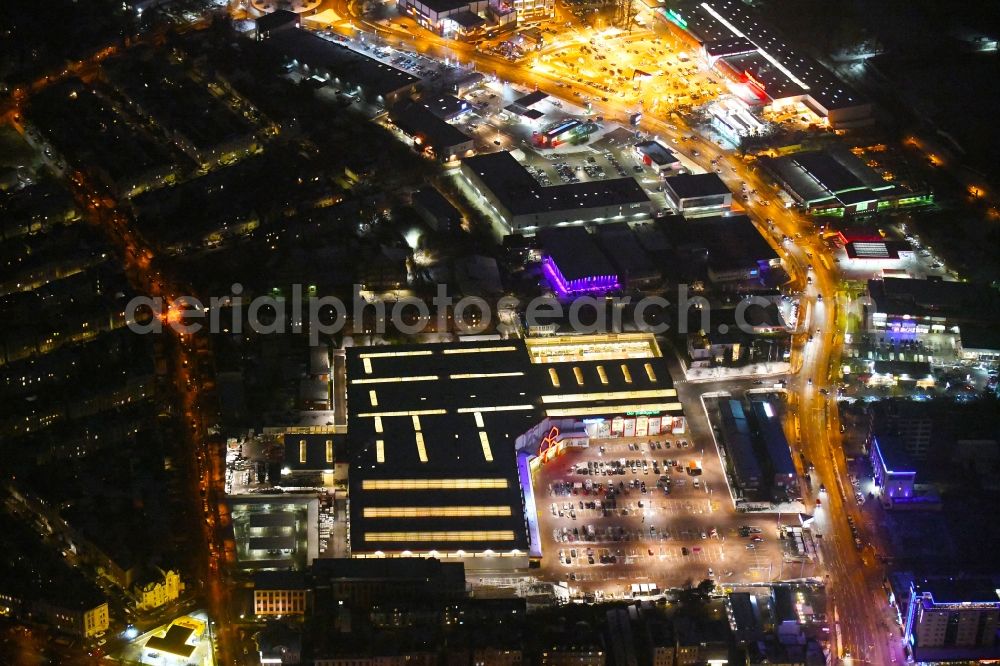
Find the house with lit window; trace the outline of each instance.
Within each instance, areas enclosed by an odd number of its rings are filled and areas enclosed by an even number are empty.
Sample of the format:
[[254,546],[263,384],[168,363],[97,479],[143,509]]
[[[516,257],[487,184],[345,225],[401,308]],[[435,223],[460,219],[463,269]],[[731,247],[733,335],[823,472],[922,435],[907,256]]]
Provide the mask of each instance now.
[[181,579],[179,573],[173,570],[163,570],[155,566],[140,577],[133,587],[132,592],[135,599],[137,610],[149,610],[163,606],[178,599],[184,588],[184,584]]

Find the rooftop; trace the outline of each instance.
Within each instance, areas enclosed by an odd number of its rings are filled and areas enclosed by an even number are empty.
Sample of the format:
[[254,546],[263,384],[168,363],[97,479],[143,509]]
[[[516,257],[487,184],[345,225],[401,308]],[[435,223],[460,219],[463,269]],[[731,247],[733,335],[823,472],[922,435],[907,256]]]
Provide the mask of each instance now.
[[928,593],[932,595],[935,604],[949,604],[980,603],[1000,605],[1000,595],[997,584],[989,578],[983,577],[968,578],[962,577],[932,577],[914,581],[914,587],[917,594]]
[[886,471],[898,473],[914,473],[915,469],[914,463],[905,449],[902,441],[897,436],[888,434],[877,434],[873,439]]
[[448,123],[424,104],[413,102],[404,102],[393,107],[389,113],[390,120],[405,133],[413,137],[420,137],[422,141],[438,150],[443,150],[472,141],[470,137],[456,127]]
[[536,90],[515,100],[513,104],[523,107],[524,109],[528,109],[533,105],[547,98],[548,94],[540,90]]
[[174,624],[170,626],[166,633],[163,637],[155,636],[149,638],[146,643],[146,648],[150,650],[154,650],[167,653],[185,658],[189,658],[196,648],[196,646],[188,644],[187,642],[194,632],[193,628]]
[[335,579],[356,581],[371,580],[422,580],[439,579],[448,587],[456,586],[465,587],[464,565],[460,562],[443,562],[434,558],[398,558],[376,559],[341,558],[322,558],[314,561],[312,571],[314,578],[329,580]]
[[631,177],[593,181],[542,187],[509,152],[499,152],[467,158],[463,162],[464,167],[473,171],[484,184],[513,215],[518,215],[558,211],[570,213],[603,206],[638,204],[649,204],[649,198],[636,180]]
[[572,227],[552,227],[539,230],[537,236],[546,254],[553,260],[565,279],[570,282],[578,279],[594,276],[615,275],[615,270],[590,233],[583,227],[576,226]]
[[709,42],[705,44],[705,49],[708,56],[716,57],[736,55],[756,50],[757,47],[749,40],[744,37],[729,37],[718,40]]
[[430,185],[419,190],[413,194],[412,199],[413,204],[425,210],[432,215],[441,220],[448,220],[453,223],[457,223],[461,220],[462,216],[461,212],[446,198],[435,188]]
[[470,11],[463,11],[449,15],[448,19],[457,23],[463,28],[470,29],[480,26],[486,23],[486,19]]
[[314,67],[325,67],[335,76],[339,76],[347,83],[360,86],[367,92],[383,96],[394,93],[419,82],[418,78],[401,70],[357,52],[341,44],[327,40],[312,32],[300,29],[294,29],[281,32],[271,37],[266,44],[285,56]]
[[440,94],[438,95],[421,97],[420,103],[431,113],[437,117],[446,120],[451,119],[470,109],[469,102],[449,94]]
[[695,198],[731,194],[729,189],[716,172],[703,174],[685,174],[667,177],[664,183],[681,199]]
[[780,421],[771,404],[766,401],[751,401],[751,407],[757,422],[758,428],[774,474],[789,477],[795,476],[795,469],[792,459],[789,445]]
[[718,401],[723,427],[723,432],[726,442],[726,450],[733,462],[734,474],[738,483],[746,490],[755,491],[761,480],[761,472],[759,463],[753,451],[749,425],[741,402],[734,399],[724,399]]
[[647,140],[636,144],[636,148],[643,154],[647,156],[657,165],[662,166],[673,164],[680,161],[671,150],[658,141],[652,140]]
[[751,8],[739,0],[686,0],[675,11],[689,32],[703,43],[727,42],[736,38],[744,38],[758,48],[755,54],[723,57],[737,72],[746,72],[763,84],[764,91],[771,99],[807,95],[827,111],[866,104],[867,100],[840,80],[819,63],[795,50]]
[[262,571],[254,574],[253,579],[253,585],[255,590],[303,590],[307,587],[305,577],[301,572],[285,571]]
[[321,470],[332,469],[337,459],[344,457],[345,441],[345,436],[340,434],[303,434],[292,433],[283,435],[284,459],[284,465],[292,470]]
[[852,259],[898,259],[900,252],[912,251],[910,244],[904,241],[893,241],[880,240],[876,241],[851,241],[847,243],[845,247],[848,257]]
[[806,151],[775,158],[763,158],[763,164],[792,190],[792,194],[803,204],[812,205],[834,201],[847,205],[878,199],[890,192],[896,192],[899,188],[885,180],[859,158],[846,149]]
[[675,247],[689,250],[701,249],[707,252],[707,264],[716,271],[752,267],[762,262],[768,262],[778,258],[777,253],[760,233],[748,216],[742,215],[703,218],[670,224],[668,228],[668,237]]
[[[417,549],[424,552],[437,548],[449,551],[461,549],[509,551],[513,549],[528,550],[514,450],[515,438],[539,420],[533,404],[526,396],[523,379],[529,369],[523,343],[503,341],[458,346],[420,345],[348,349],[347,361],[352,510],[352,545],[358,551]],[[412,519],[419,514],[423,516],[417,525]]]
[[468,0],[421,0],[421,4],[425,6],[432,11],[440,14],[462,8],[467,7],[469,3]]
[[868,280],[868,292],[875,304],[876,311],[887,315],[919,317],[936,317],[985,323],[992,323],[1000,319],[1000,294],[988,285],[975,283],[946,281],[934,279],[885,278],[881,280],[874,279]]
[[990,326],[983,326],[965,325],[960,328],[961,345],[964,350],[979,350],[995,352],[1000,351],[1000,329]]
[[279,9],[256,19],[256,26],[259,31],[268,31],[276,27],[298,22],[298,14],[289,10]]
[[347,357],[352,544],[356,552],[413,550],[424,553],[437,549],[508,552],[528,549],[516,452],[516,439],[547,417],[607,415],[636,410],[680,412],[669,373],[651,335],[553,337],[540,341],[496,340],[461,343],[348,348]]
[[658,270],[628,224],[622,222],[603,225],[597,231],[598,241],[614,265],[620,278],[624,280],[631,280],[656,279],[660,275]]

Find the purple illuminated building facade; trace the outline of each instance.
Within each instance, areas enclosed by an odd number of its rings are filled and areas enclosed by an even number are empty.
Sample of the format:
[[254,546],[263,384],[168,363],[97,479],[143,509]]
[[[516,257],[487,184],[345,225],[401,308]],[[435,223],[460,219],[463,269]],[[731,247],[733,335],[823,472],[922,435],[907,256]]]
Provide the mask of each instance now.
[[620,284],[618,276],[613,274],[584,276],[569,280],[565,278],[554,260],[551,256],[544,256],[542,266],[544,274],[548,282],[560,297],[565,297],[580,294],[601,294],[619,290]]
[[538,232],[537,237],[544,251],[542,265],[543,275],[560,298],[585,294],[603,294],[619,290],[621,286],[617,271],[589,232],[581,226],[542,229]]

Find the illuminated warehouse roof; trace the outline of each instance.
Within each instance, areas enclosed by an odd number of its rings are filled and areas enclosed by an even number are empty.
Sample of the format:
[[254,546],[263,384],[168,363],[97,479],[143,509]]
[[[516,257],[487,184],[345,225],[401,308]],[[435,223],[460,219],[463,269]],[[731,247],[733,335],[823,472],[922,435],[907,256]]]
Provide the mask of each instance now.
[[642,410],[681,413],[670,377],[652,335],[556,337],[538,343],[519,340],[352,348],[347,349],[352,552],[360,555],[384,553],[478,553],[490,550],[497,554],[526,553],[529,547],[515,447],[516,438],[547,417],[606,415]]
[[819,151],[804,151],[773,158],[768,157],[762,158],[762,164],[785,188],[799,203],[807,207],[832,202],[847,206],[858,198],[875,200],[893,195],[900,195],[902,190],[886,180],[854,154],[844,149],[832,149]]
[[[662,14],[666,19],[698,41],[705,49],[710,58],[719,58],[735,71],[753,79],[771,100],[800,97],[811,102],[822,115],[832,115],[839,110],[867,107],[870,102],[853,90],[815,60],[796,51],[752,9],[742,2],[735,0],[684,1],[678,8]],[[748,49],[748,42],[755,50]]]
[[647,212],[651,204],[649,197],[634,177],[625,177],[548,186],[543,186],[508,152],[502,151],[462,159],[462,172],[483,194],[493,199],[492,204],[499,207],[507,223],[514,227],[526,226],[516,222],[518,218],[532,219],[534,227],[550,218],[566,220],[586,219],[596,214],[600,217]]

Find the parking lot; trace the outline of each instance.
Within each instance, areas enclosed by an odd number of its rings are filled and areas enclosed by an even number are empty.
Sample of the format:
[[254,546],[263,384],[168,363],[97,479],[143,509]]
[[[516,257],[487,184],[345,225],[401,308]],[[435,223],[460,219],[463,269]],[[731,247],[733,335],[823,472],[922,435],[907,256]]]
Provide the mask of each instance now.
[[[574,593],[599,597],[629,596],[631,583],[651,583],[662,589],[698,582],[711,577],[721,583],[760,581],[811,574],[813,562],[795,562],[783,554],[787,542],[778,538],[778,515],[738,514],[733,507],[714,451],[708,456],[682,436],[662,435],[652,438],[623,438],[591,441],[588,448],[571,448],[536,472],[534,482],[543,552],[541,578],[555,582],[566,582]],[[785,515],[785,523],[793,523],[793,516]]]
[[564,79],[596,89],[595,98],[605,102],[615,100],[627,105],[637,105],[642,99],[646,112],[665,113],[703,104],[717,97],[726,90],[714,76],[697,62],[696,57],[666,31],[639,31],[631,34],[608,29],[588,39],[581,34],[575,38],[563,38],[534,58],[533,65],[537,70],[549,74],[558,74]]

